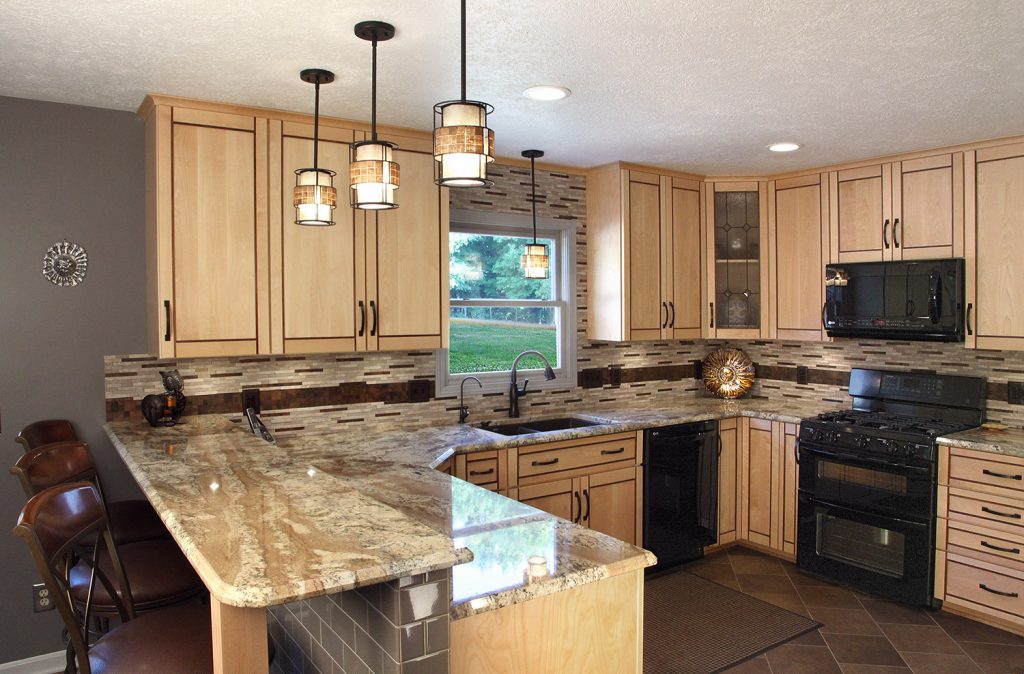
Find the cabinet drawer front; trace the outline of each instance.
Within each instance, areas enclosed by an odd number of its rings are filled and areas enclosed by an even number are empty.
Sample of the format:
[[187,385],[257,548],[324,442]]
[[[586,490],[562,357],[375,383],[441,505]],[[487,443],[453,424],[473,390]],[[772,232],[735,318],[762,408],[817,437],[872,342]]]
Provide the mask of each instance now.
[[634,438],[541,451],[525,454],[521,453],[518,462],[518,471],[521,478],[609,463],[636,459],[636,442]]
[[1022,492],[1020,497],[1024,498],[1024,466],[996,461],[953,455],[950,461],[950,479],[958,479]]
[[1011,505],[988,500],[982,495],[977,499],[954,494],[950,494],[949,499],[948,517],[952,521],[968,522],[975,525],[984,526],[1004,532],[1015,533],[1019,536],[1024,534],[1024,500],[1018,505]]
[[467,462],[467,480],[472,483],[480,485],[493,482],[497,482],[498,476],[498,462],[496,458]]
[[1018,616],[1024,616],[1024,580],[949,560],[947,568],[947,594],[965,599],[978,604],[996,609]]
[[999,563],[998,558],[1024,563],[1024,542],[995,532],[979,532],[966,530],[950,525],[947,532],[947,546],[959,546],[975,553],[983,553],[986,560],[992,563]]

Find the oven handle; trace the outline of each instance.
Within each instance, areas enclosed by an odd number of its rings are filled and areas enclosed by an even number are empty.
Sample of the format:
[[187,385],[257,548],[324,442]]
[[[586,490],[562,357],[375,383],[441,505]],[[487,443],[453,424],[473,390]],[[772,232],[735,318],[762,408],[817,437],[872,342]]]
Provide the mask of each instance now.
[[914,466],[904,463],[896,463],[859,456],[852,454],[832,452],[816,448],[807,448],[805,447],[803,451],[808,454],[814,455],[818,455],[840,460],[843,460],[881,467],[904,469],[919,472],[931,472],[931,467]]
[[853,513],[876,519],[900,523],[909,527],[920,528],[926,528],[930,525],[925,522],[918,522],[885,515],[880,515],[861,511],[845,506],[815,498],[803,493],[800,497],[810,503],[818,505],[834,510]]

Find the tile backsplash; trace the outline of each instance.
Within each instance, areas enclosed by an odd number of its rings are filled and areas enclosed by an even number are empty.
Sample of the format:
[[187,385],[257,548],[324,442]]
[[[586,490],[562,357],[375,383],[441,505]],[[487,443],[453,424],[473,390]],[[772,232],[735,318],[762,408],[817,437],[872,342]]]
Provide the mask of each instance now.
[[[1006,382],[1024,380],[1024,352],[968,350],[957,344],[894,341],[840,340],[830,343],[771,341],[689,341],[609,343],[587,341],[586,232],[586,188],[583,176],[538,170],[537,215],[576,222],[576,319],[579,387],[534,392],[520,402],[523,416],[614,409],[626,404],[664,406],[705,393],[702,384],[692,378],[692,360],[702,359],[714,346],[727,345],[744,349],[761,369],[752,396],[825,399],[847,404],[846,376],[851,367],[933,371],[986,377],[989,381],[988,418],[1024,427],[1024,406],[1006,403]],[[105,357],[107,418],[140,418],[139,402],[144,395],[161,390],[159,370],[176,366],[182,373],[190,403],[188,413],[227,413],[241,420],[241,388],[260,387],[265,421],[278,435],[334,430],[347,424],[369,422],[413,428],[456,422],[459,402],[454,398],[435,398],[436,359],[441,352],[417,351],[413,352],[332,354],[160,360],[147,355]],[[495,186],[481,190],[451,190],[453,209],[515,214],[531,212],[529,169],[497,165],[490,171]],[[472,411],[471,423],[498,419],[507,414],[507,394],[480,394],[467,390],[467,403]],[[808,385],[796,382],[796,367],[809,367]]]

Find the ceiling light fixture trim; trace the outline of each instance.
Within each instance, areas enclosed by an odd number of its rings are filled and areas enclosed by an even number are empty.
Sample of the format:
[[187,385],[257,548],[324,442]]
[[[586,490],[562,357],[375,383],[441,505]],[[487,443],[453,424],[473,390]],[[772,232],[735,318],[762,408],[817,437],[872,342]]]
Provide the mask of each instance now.
[[778,143],[774,143],[768,146],[769,151],[784,153],[795,151],[801,147],[799,144],[791,142],[780,142]]
[[337,193],[333,183],[334,171],[320,168],[318,164],[319,116],[320,88],[322,84],[329,84],[335,80],[334,74],[328,70],[314,68],[301,71],[300,78],[305,82],[315,85],[313,156],[313,168],[296,169],[296,184],[293,191],[293,204],[295,208],[295,224],[310,226],[334,226],[333,213],[337,203]]
[[547,102],[561,100],[566,98],[572,94],[572,91],[567,87],[556,85],[534,85],[524,90],[523,94],[526,98],[537,101],[543,101]]
[[372,43],[371,92],[371,139],[353,143],[350,147],[350,203],[353,208],[364,210],[383,210],[397,208],[396,193],[400,184],[400,166],[394,159],[394,151],[399,148],[395,143],[379,140],[377,133],[377,43],[390,40],[395,34],[395,26],[381,21],[362,21],[354,27],[355,36]]

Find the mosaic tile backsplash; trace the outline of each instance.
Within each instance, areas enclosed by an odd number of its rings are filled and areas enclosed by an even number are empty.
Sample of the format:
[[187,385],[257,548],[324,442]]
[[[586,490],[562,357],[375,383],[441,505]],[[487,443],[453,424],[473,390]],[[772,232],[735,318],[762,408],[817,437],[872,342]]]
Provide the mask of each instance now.
[[[537,215],[576,222],[576,289],[578,388],[534,392],[520,402],[523,416],[608,410],[629,406],[664,407],[705,393],[701,382],[693,379],[692,361],[702,359],[711,348],[725,344],[745,350],[761,369],[751,396],[827,399],[846,404],[845,375],[851,367],[924,370],[986,377],[989,381],[988,418],[1024,427],[1024,406],[1006,403],[1006,382],[1024,380],[1024,352],[973,351],[954,344],[844,340],[828,343],[768,341],[692,341],[608,343],[587,341],[586,231],[585,178],[574,175],[538,170]],[[338,429],[338,425],[369,422],[412,428],[457,422],[459,404],[455,398],[435,398],[436,353],[431,351],[161,360],[148,356],[107,356],[105,362],[108,419],[137,418],[140,398],[161,388],[158,370],[176,366],[182,373],[190,403],[188,413],[228,413],[241,420],[241,388],[260,387],[264,421],[279,435]],[[498,165],[490,171],[495,186],[484,190],[451,190],[453,208],[514,214],[531,212],[529,169]],[[507,415],[507,395],[466,393],[473,424]],[[796,383],[796,367],[807,366],[812,374],[807,385]]]

